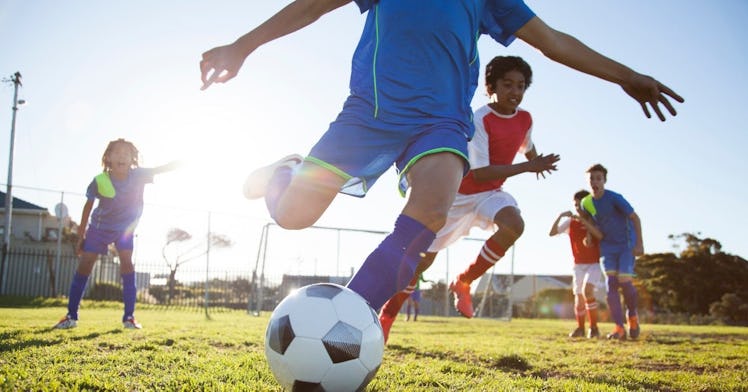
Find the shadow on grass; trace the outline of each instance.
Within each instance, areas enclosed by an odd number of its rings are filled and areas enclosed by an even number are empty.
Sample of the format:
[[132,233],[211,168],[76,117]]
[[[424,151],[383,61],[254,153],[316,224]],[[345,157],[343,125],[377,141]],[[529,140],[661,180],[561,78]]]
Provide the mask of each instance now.
[[[30,339],[22,339],[29,332],[19,330],[11,331],[7,331],[0,333],[0,352],[8,352],[30,348],[45,347],[72,341],[85,341],[107,335],[121,334],[123,331],[119,329],[113,329],[103,333],[99,332],[95,332],[84,335],[72,336],[68,336],[65,331],[59,331],[59,335],[54,336],[46,339],[41,337]],[[53,330],[50,328],[41,328],[31,332],[36,335],[48,335]]]

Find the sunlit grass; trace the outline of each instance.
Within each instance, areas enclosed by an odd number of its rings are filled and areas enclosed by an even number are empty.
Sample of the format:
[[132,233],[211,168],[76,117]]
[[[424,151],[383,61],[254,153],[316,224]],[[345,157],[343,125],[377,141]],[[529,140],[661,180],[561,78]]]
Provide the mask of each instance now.
[[[748,383],[748,328],[701,326],[644,325],[639,341],[571,340],[565,336],[574,326],[574,321],[516,319],[510,322],[484,319],[421,317],[418,322],[400,320],[394,324],[382,367],[367,390],[380,391],[462,390],[466,391],[537,390],[609,391],[630,390],[687,391],[720,390],[745,390]],[[78,328],[64,331],[49,328],[65,313],[64,307],[0,308],[0,390],[17,390],[279,390],[264,358],[264,334],[269,312],[256,317],[241,311],[214,313],[207,320],[203,311],[140,309],[135,313],[145,328],[141,330],[122,330],[120,305],[99,306],[84,302]],[[601,331],[606,332],[611,326],[603,323]]]

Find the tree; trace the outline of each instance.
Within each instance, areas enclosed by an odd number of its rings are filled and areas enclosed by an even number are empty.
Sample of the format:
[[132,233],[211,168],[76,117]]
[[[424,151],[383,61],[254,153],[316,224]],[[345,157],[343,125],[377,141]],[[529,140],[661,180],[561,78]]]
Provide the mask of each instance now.
[[208,253],[209,249],[214,247],[219,248],[226,248],[234,245],[230,238],[224,235],[213,233],[208,234],[209,240],[193,240],[193,236],[185,230],[178,228],[171,228],[167,233],[166,242],[162,248],[162,256],[170,271],[167,281],[169,289],[168,304],[173,297],[176,284],[176,274],[179,267]]
[[[674,241],[683,240],[686,244],[678,257],[672,253],[645,255],[637,259],[636,272],[642,285],[651,297],[656,312],[662,311],[695,315],[706,315],[711,313],[712,307],[721,315],[729,310],[724,307],[733,306],[732,312],[739,312],[740,304],[748,303],[748,261],[740,257],[724,253],[719,241],[709,238],[700,238],[698,233],[685,233],[668,237]],[[736,296],[725,299],[725,294],[733,294]],[[719,306],[714,304],[723,303]]]

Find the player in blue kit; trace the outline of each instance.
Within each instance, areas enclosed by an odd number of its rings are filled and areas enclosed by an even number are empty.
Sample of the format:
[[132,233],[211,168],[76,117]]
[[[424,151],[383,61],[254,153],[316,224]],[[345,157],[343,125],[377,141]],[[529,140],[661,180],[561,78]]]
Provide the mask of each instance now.
[[591,194],[582,199],[582,207],[592,218],[599,231],[594,230],[590,233],[599,240],[601,261],[607,278],[607,301],[611,316],[616,325],[614,331],[606,335],[608,339],[626,340],[624,320],[619,290],[623,293],[624,300],[627,310],[630,337],[634,339],[638,338],[640,331],[637,313],[637,290],[633,284],[635,257],[643,254],[643,244],[641,222],[633,208],[621,194],[605,189],[607,178],[607,169],[600,164],[595,164],[587,170]]
[[[667,97],[683,101],[677,94],[651,77],[643,75],[592,50],[573,37],[550,28],[520,0],[354,0],[361,12],[367,13],[364,29],[353,57],[349,95],[340,114],[306,157],[291,155],[250,174],[245,185],[245,195],[250,199],[264,197],[271,216],[280,226],[289,229],[301,229],[313,225],[340,192],[363,197],[380,176],[394,164],[399,174],[399,189],[402,195],[410,188],[408,200],[392,231],[370,255],[348,285],[377,309],[392,295],[407,286],[420,259],[444,223],[463,175],[468,171],[467,143],[474,133],[470,103],[478,81],[479,65],[476,40],[485,33],[503,45],[509,45],[517,37],[542,51],[547,57],[581,71],[618,84],[641,105],[648,118],[650,107],[663,120],[660,103],[672,114],[676,113]],[[204,53],[200,65],[203,90],[214,83],[223,83],[236,76],[245,59],[261,45],[311,24],[325,14],[350,2],[346,0],[297,0],[231,44],[214,48]]]
[[[179,162],[174,162],[154,168],[139,167],[138,158],[138,150],[133,143],[123,139],[117,139],[108,144],[101,161],[104,170],[91,181],[86,192],[87,201],[84,205],[80,224],[77,248],[80,258],[79,264],[70,286],[68,298],[68,313],[53,327],[57,329],[69,329],[77,326],[79,306],[90,274],[97,260],[99,254],[107,254],[109,244],[114,244],[119,258],[123,290],[124,314],[122,320],[124,328],[140,330],[141,326],[134,317],[136,298],[135,271],[132,259],[134,244],[134,231],[143,212],[143,197],[145,185],[153,182],[154,175],[178,168]],[[94,209],[94,203],[97,198],[99,203]]]

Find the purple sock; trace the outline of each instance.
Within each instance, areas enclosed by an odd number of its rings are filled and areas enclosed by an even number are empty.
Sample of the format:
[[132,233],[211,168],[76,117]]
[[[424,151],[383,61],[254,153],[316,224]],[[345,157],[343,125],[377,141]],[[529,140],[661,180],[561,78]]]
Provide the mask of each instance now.
[[367,258],[361,267],[348,284],[348,287],[362,296],[374,310],[378,311],[391,296],[407,287],[421,258],[421,254],[425,252],[434,240],[436,234],[419,222],[410,217],[401,214],[396,220],[394,229]]
[[275,212],[278,201],[290,183],[293,175],[293,169],[286,166],[283,166],[276,169],[267,187],[265,198],[266,205],[271,217],[275,218]]
[[638,298],[637,291],[635,287],[631,281],[620,283],[622,289],[625,305],[626,303],[628,317],[637,316],[637,306]]
[[611,317],[616,324],[620,326],[624,326],[624,319],[622,310],[622,306],[620,300],[619,287],[619,282],[617,276],[608,276],[608,283],[607,302]]
[[68,314],[72,319],[78,320],[78,311],[79,307],[88,279],[88,275],[82,275],[76,272],[71,283],[68,299]]
[[123,286],[123,293],[124,311],[123,322],[128,318],[133,316],[135,307],[136,299],[136,295],[135,272],[124,274],[121,275]]

